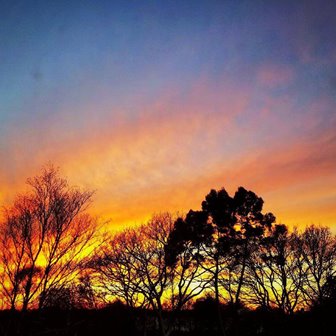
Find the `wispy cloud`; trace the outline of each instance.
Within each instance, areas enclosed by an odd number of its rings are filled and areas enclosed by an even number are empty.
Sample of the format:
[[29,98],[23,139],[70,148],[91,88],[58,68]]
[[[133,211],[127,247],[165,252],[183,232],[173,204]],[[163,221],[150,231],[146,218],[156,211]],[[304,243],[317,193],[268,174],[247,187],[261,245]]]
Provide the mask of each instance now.
[[[0,86],[0,204],[6,204],[22,189],[26,178],[37,173],[40,167],[50,161],[59,166],[72,183],[97,190],[94,212],[113,219],[112,226],[141,221],[155,211],[196,209],[210,188],[226,187],[232,192],[241,184],[265,197],[267,208],[275,212],[281,220],[293,224],[320,221],[333,226],[335,212],[331,205],[335,198],[335,105],[333,77],[336,61],[335,43],[336,31],[333,16],[335,6],[332,2],[323,7],[320,3],[255,5],[204,2],[201,6],[174,8],[162,4],[157,12],[145,6],[140,13],[135,6],[128,14],[117,3],[112,6],[107,2],[98,7],[92,4],[88,7],[55,5],[43,7],[45,18],[41,21],[28,5],[22,4],[4,18],[0,31],[0,40],[7,46],[2,51]],[[62,26],[54,17],[54,11],[60,14]]]

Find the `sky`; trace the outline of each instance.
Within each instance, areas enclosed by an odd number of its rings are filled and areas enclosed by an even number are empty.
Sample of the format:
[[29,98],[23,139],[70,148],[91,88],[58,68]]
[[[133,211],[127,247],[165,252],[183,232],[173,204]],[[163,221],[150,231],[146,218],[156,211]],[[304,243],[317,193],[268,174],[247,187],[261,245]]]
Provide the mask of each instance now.
[[224,187],[232,194],[241,185],[264,198],[266,211],[272,211],[279,222],[301,227],[314,223],[329,226],[336,232],[336,1],[330,1],[105,1],[101,0],[61,1],[0,0],[0,206],[10,205],[17,193],[23,192],[26,179],[37,174],[43,165],[54,163],[73,185],[96,190],[91,212],[110,221],[111,230],[143,222],[156,212],[197,210],[209,190]]

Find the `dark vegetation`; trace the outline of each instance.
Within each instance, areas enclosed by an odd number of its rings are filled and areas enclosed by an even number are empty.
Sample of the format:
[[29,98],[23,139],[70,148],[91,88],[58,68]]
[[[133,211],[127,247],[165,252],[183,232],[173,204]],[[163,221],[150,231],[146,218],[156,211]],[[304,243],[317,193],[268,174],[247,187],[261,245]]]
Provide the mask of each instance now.
[[93,192],[71,187],[53,167],[47,167],[39,176],[28,180],[30,191],[17,197],[12,206],[5,209],[1,222],[0,253],[0,300],[2,307],[0,314],[0,335],[252,335],[332,335],[336,308],[336,240],[329,228],[311,225],[300,232],[295,229],[290,232],[285,224],[277,223],[274,214],[263,212],[263,200],[254,193],[240,187],[232,197],[224,189],[210,191],[198,211],[190,210],[185,216],[174,216],[169,213],[155,214],[149,222],[139,227],[126,229],[116,234],[103,234],[98,220],[89,215],[86,211],[92,200]]

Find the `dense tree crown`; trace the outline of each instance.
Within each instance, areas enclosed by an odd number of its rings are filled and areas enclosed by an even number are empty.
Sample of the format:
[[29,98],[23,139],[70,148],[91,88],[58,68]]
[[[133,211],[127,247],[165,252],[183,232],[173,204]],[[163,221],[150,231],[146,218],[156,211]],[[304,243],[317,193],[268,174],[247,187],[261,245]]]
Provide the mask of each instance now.
[[[210,191],[205,197],[200,210],[190,210],[185,216],[174,216],[169,213],[155,214],[149,222],[139,227],[126,229],[118,233],[98,237],[97,220],[85,212],[92,200],[93,192],[69,186],[67,181],[60,176],[58,170],[48,166],[37,176],[28,180],[29,191],[17,197],[12,206],[6,208],[1,225],[0,250],[0,286],[2,307],[14,310],[26,310],[32,308],[95,308],[103,306],[117,299],[130,308],[148,309],[156,314],[158,328],[163,336],[169,334],[178,314],[200,300],[213,300],[216,310],[218,332],[225,336],[226,328],[222,316],[222,305],[226,303],[238,309],[244,306],[254,308],[277,309],[286,314],[292,314],[301,309],[311,309],[319,305],[334,303],[336,299],[336,240],[329,228],[311,225],[301,232],[288,230],[285,224],[277,223],[274,214],[263,212],[263,199],[240,186],[232,197],[225,189]],[[166,311],[170,312],[168,319]]]

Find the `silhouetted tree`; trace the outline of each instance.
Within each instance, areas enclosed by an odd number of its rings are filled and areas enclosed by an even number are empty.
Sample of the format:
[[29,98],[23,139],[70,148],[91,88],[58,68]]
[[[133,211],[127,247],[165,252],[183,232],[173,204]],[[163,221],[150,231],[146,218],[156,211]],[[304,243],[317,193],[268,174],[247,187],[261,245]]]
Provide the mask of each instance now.
[[78,284],[76,284],[76,306],[77,308],[86,309],[95,309],[99,306],[96,304],[98,304],[95,291],[93,282],[89,274],[85,274],[80,276],[78,280]]
[[271,234],[262,241],[259,247],[253,251],[248,262],[248,274],[246,295],[250,302],[269,308],[277,308],[286,313],[293,313],[297,306],[302,306],[303,302],[303,297],[301,287],[304,279],[304,275],[303,259],[298,252],[296,244],[297,236],[296,232],[289,234],[286,226],[282,224],[277,224],[272,230]]
[[28,180],[30,191],[16,199],[13,206],[6,210],[6,217],[2,227],[2,237],[1,258],[4,269],[2,287],[9,299],[12,308],[17,308],[19,303],[24,311],[39,298],[38,305],[42,308],[50,290],[72,280],[75,276],[80,264],[81,257],[93,241],[94,234],[96,230],[96,221],[85,212],[91,201],[93,191],[82,191],[78,188],[70,187],[65,179],[61,178],[57,170],[51,166],[43,169],[41,174]]
[[[180,242],[175,242],[176,250],[176,254],[181,253],[185,245],[185,241],[190,241],[195,247],[202,246],[203,250],[201,255],[204,259],[203,266],[211,276],[214,291],[218,309],[219,326],[223,335],[225,333],[220,311],[220,298],[221,288],[227,291],[232,302],[239,303],[241,291],[244,281],[245,272],[250,253],[263,237],[266,231],[270,229],[276,218],[271,214],[262,214],[263,200],[252,192],[240,187],[233,197],[229,196],[225,189],[217,190],[211,190],[202,203],[202,211],[190,211],[184,223],[177,221],[174,228],[173,235],[180,237]],[[187,236],[186,232],[189,233],[188,239],[183,238]]]
[[135,229],[126,229],[121,232],[116,234],[104,244],[99,247],[89,265],[94,271],[93,276],[96,289],[96,293],[99,292],[99,296],[104,298],[105,303],[116,297],[129,307],[143,307],[147,302],[141,290],[141,279],[138,274],[139,264],[140,261],[130,252],[138,243],[139,237]]
[[162,335],[170,332],[169,328],[172,324],[172,320],[168,321],[164,319],[163,314],[164,309],[171,310],[171,319],[174,319],[175,313],[183,309],[191,300],[202,292],[207,282],[203,277],[205,271],[200,266],[201,258],[196,257],[195,247],[191,245],[189,251],[185,244],[182,249],[174,243],[176,238],[172,233],[175,220],[170,213],[161,213],[152,217],[148,223],[136,229],[127,229],[117,234],[107,243],[102,246],[91,264],[95,270],[97,281],[103,286],[103,290],[111,297],[115,296],[121,299],[130,307],[150,307],[157,315],[159,328]]
[[[199,297],[205,289],[209,287],[209,281],[206,272],[202,266],[204,259],[202,252],[202,246],[209,237],[208,233],[200,228],[193,232],[194,225],[202,224],[198,217],[200,213],[196,212],[190,211],[184,219],[180,217],[175,221],[174,230],[172,224],[167,242],[165,245],[165,262],[168,267],[169,273],[170,307],[172,318],[170,324],[174,324],[174,318],[176,314],[189,304],[193,299]],[[207,225],[202,228],[205,230],[212,229]]]
[[174,230],[171,230],[165,249],[165,261],[170,270],[170,282],[172,294],[172,301],[171,302],[172,310],[177,311],[181,310],[188,302],[201,294],[208,287],[210,282],[207,276],[207,271],[201,266],[205,259],[204,252],[204,245],[208,245],[211,241],[212,227],[206,224],[205,220],[205,216],[203,212],[196,212],[191,210],[184,218],[179,217],[175,222],[174,226]]
[[[248,191],[240,186],[231,201],[227,198],[216,197],[214,193],[210,193],[202,204],[203,210],[207,211],[213,222],[220,233],[219,243],[224,255],[228,253],[233,254],[235,259],[235,273],[238,277],[232,282],[236,285],[234,299],[234,303],[239,303],[242,287],[244,283],[244,279],[247,263],[252,251],[258,246],[264,237],[271,228],[276,218],[270,213],[262,214],[263,200],[251,191]],[[221,208],[231,208],[231,212],[225,211],[225,217],[221,213]],[[231,293],[232,287],[229,283]],[[230,251],[230,244],[232,248]]]
[[43,306],[44,309],[63,310],[69,310],[75,308],[76,304],[76,297],[75,288],[71,286],[57,286],[49,288],[49,290],[48,295],[43,298],[44,299]]
[[305,229],[303,233],[299,237],[296,243],[300,253],[304,259],[306,271],[304,280],[301,289],[304,294],[306,304],[310,306],[317,304],[324,301],[324,291],[323,289],[328,280],[335,276],[336,272],[336,239],[331,233],[329,228],[325,227],[319,227],[312,225]]
[[96,269],[102,280],[105,288],[111,294],[123,299],[128,306],[141,306],[148,305],[156,313],[161,335],[166,335],[166,327],[163,316],[164,304],[164,294],[167,288],[169,281],[169,271],[165,261],[165,248],[173,223],[170,215],[166,213],[153,216],[151,220],[145,225],[143,225],[136,229],[127,229],[122,233],[117,235],[107,244],[103,248],[103,254],[94,262]]
[[30,212],[22,210],[22,204],[27,201],[23,198],[16,200],[13,209],[5,209],[5,222],[1,227],[0,241],[1,275],[1,296],[7,306],[14,310],[16,307],[18,299],[22,299],[23,291],[27,284],[27,277],[34,277],[39,270],[35,268],[33,270],[31,267],[30,259],[27,253],[27,236],[29,236],[31,216]]
[[[299,309],[308,307],[320,318],[326,314],[330,316],[336,304],[336,239],[327,227],[308,226],[301,234],[295,229],[290,233],[285,224],[275,224],[275,218],[272,213],[263,213],[263,200],[254,193],[240,187],[232,197],[223,189],[211,191],[205,198],[199,211],[190,210],[185,216],[175,217],[168,213],[155,214],[147,223],[135,228],[125,229],[115,234],[109,234],[101,245],[96,239],[97,221],[87,214],[86,210],[91,201],[93,193],[69,186],[54,167],[47,167],[36,177],[28,180],[30,191],[16,198],[12,206],[5,209],[0,229],[0,289],[4,306],[13,309],[45,308],[62,310],[77,309],[72,314],[89,314],[85,310],[98,308],[102,299],[104,303],[119,300],[114,306],[114,313],[118,312],[134,332],[140,317],[146,316],[148,324],[144,323],[144,331],[149,326],[152,332],[166,336],[172,333],[189,333],[199,320],[207,325],[200,332],[205,334],[248,333],[269,333],[255,318],[267,316],[287,322],[290,330],[292,321],[309,316],[303,312],[287,317]],[[240,321],[253,322],[247,332]],[[194,320],[189,309],[195,301]],[[249,308],[262,307],[252,313]],[[46,309],[45,314],[54,314]],[[22,333],[20,326],[16,334]],[[184,324],[186,330],[179,329]]]
[[322,288],[323,296],[323,301],[319,303],[321,304],[328,305],[332,305],[336,307],[336,277],[334,276],[329,276],[324,284]]
[[87,276],[79,277],[78,281],[76,282],[62,284],[58,284],[50,288],[49,287],[48,295],[44,297],[43,309],[71,310],[72,309],[92,309],[96,308],[96,301],[90,278]]

